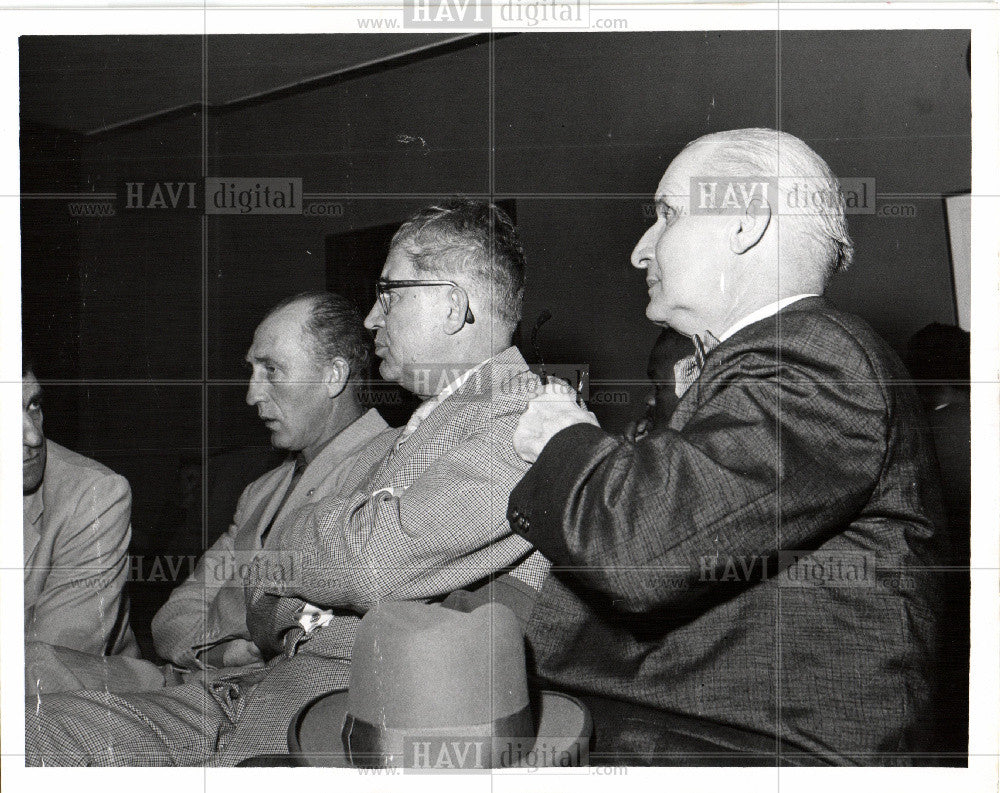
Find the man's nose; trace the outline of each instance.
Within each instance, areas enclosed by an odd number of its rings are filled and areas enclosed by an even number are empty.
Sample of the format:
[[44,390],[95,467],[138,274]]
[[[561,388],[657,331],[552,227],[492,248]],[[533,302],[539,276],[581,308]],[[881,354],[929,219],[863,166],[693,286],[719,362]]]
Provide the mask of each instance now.
[[33,448],[40,447],[44,440],[44,436],[41,430],[40,422],[28,415],[24,413],[22,431],[23,441],[23,445]]
[[261,384],[257,381],[256,377],[251,377],[248,386],[246,398],[246,403],[252,407],[257,405],[263,398]]
[[385,318],[382,310],[380,301],[376,300],[363,323],[366,329],[373,331],[384,326],[384,322]]
[[653,242],[655,238],[656,223],[643,234],[635,247],[631,255],[631,263],[633,267],[640,269],[647,269],[650,261],[653,255]]

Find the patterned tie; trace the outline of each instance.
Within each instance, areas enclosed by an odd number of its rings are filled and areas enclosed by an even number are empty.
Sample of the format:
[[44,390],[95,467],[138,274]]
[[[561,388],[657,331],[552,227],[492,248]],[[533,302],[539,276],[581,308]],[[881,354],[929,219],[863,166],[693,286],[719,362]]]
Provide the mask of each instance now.
[[696,333],[692,338],[695,349],[694,353],[678,360],[674,365],[675,393],[678,398],[682,398],[689,388],[699,378],[707,356],[721,341],[710,331],[706,330],[704,339]]

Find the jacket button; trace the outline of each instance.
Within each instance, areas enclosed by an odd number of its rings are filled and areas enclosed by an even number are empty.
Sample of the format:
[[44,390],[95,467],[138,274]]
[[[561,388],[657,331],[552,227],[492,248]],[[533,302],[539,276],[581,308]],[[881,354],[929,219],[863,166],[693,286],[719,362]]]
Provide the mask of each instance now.
[[313,496],[315,492],[315,489],[311,489],[307,492],[307,496]]
[[511,507],[508,512],[507,517],[509,521],[514,522],[519,521],[521,517],[521,513],[515,508]]

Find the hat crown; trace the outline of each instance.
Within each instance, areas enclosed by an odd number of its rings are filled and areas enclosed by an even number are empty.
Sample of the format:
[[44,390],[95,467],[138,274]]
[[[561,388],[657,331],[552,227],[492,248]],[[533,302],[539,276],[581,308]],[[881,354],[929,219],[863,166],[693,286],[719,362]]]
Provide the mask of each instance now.
[[505,606],[491,602],[468,613],[416,603],[394,602],[374,607],[362,620],[355,640],[349,680],[348,707],[352,717],[386,728],[445,728],[487,723],[513,714],[528,706],[523,639],[514,614]]

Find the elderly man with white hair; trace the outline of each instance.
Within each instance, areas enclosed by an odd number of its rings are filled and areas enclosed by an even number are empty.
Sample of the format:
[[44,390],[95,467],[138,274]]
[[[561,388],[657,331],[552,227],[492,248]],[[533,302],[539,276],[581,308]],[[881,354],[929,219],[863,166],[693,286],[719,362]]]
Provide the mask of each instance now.
[[631,764],[908,764],[926,752],[938,615],[942,526],[939,488],[919,404],[896,355],[864,322],[833,307],[821,296],[831,276],[853,259],[839,183],[822,159],[796,137],[772,130],[748,129],[707,135],[688,145],[669,166],[656,191],[657,219],[635,247],[631,263],[646,274],[649,320],[692,337],[694,353],[675,370],[682,397],[668,424],[635,443],[610,436],[556,383],[530,403],[514,436],[515,449],[534,465],[509,498],[511,526],[554,563],[528,630],[541,681],[585,696],[595,717],[596,753]]

